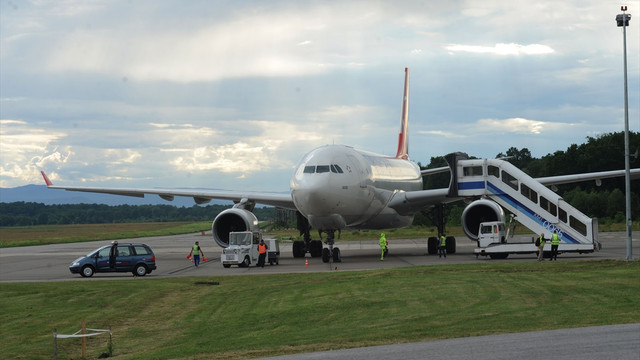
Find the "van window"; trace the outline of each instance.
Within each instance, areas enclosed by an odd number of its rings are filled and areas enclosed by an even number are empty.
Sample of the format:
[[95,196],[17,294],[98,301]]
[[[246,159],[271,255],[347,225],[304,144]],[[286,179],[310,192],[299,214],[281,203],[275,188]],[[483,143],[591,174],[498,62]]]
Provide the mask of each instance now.
[[117,246],[117,255],[120,256],[131,256],[130,246],[119,246],[121,245]]
[[134,250],[137,255],[150,255],[150,253],[147,249],[146,247],[140,245],[136,245],[135,247],[134,245]]

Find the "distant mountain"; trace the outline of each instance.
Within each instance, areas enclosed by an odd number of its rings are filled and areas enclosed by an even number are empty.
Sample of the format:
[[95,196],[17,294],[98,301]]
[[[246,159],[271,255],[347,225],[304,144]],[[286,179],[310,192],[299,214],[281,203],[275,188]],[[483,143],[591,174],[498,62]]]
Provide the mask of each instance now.
[[[166,201],[155,195],[148,195],[143,198],[115,195],[68,191],[57,189],[47,189],[46,185],[27,185],[25,186],[10,188],[0,188],[0,202],[29,202],[42,203],[46,205],[63,204],[78,204],[82,203],[91,204],[104,204],[112,206],[123,205],[172,205],[178,207],[190,207],[196,204],[192,198],[182,197],[175,197],[173,201]],[[219,201],[213,200],[208,204],[231,204],[227,201]]]

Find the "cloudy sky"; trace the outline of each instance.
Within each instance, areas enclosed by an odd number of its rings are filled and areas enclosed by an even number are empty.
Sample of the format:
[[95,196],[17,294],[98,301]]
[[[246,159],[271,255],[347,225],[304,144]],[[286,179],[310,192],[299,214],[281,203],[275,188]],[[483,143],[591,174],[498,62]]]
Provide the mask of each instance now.
[[[208,1],[94,0],[32,1],[0,0],[0,188],[43,183],[38,170],[45,170],[56,184],[128,187],[190,187],[240,190],[287,191],[292,170],[305,153],[323,144],[346,144],[383,154],[395,155],[405,67],[410,68],[410,156],[425,165],[433,157],[459,150],[478,157],[493,157],[511,147],[528,148],[536,158],[584,142],[587,136],[624,130],[622,32],[614,22],[622,4],[616,0],[525,1],[511,0],[455,1]],[[630,130],[640,132],[640,0],[626,2],[633,17],[627,32]]]

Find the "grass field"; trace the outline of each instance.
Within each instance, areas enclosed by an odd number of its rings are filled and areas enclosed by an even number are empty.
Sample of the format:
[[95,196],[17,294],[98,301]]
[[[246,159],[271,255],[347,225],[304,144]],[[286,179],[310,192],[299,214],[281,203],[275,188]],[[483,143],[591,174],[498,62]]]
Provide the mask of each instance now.
[[131,223],[97,224],[59,225],[50,225],[15,227],[0,227],[0,248],[7,247],[53,244],[120,239],[140,237],[174,235],[211,230],[211,222],[160,222],[158,223]]
[[[84,318],[88,327],[105,329],[112,325],[114,359],[232,359],[435,339],[537,330],[640,322],[640,262],[608,261],[573,261],[429,266],[370,271],[222,277],[213,278],[133,279],[114,281],[84,281],[45,283],[0,284],[2,357],[9,359],[51,359],[53,350],[53,328],[62,334],[71,334],[78,330]],[[80,339],[59,339],[59,359],[80,359]],[[89,339],[89,358],[95,358],[107,348],[108,335]]]

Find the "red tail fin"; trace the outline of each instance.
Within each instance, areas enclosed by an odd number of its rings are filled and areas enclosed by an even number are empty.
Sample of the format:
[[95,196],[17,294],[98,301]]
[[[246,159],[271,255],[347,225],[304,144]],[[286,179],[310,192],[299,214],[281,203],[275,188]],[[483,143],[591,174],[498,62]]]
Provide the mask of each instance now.
[[44,171],[41,171],[41,175],[42,175],[47,186],[49,186],[53,185],[52,183],[47,176]]
[[404,159],[409,160],[408,149],[408,116],[409,94],[409,72],[408,68],[405,68],[405,78],[404,93],[402,110],[401,127],[400,132],[398,136],[398,147],[397,151],[396,158],[400,158]]

